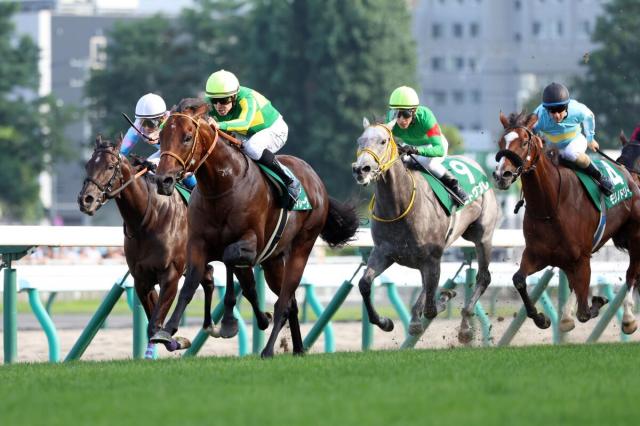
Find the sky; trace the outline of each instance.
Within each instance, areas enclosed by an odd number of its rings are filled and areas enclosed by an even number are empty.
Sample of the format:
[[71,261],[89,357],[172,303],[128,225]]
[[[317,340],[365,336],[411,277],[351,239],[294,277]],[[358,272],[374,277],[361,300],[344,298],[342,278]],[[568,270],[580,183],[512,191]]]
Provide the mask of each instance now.
[[138,0],[139,4],[138,10],[142,13],[152,13],[161,12],[167,14],[174,14],[179,12],[183,7],[193,5],[193,0]]

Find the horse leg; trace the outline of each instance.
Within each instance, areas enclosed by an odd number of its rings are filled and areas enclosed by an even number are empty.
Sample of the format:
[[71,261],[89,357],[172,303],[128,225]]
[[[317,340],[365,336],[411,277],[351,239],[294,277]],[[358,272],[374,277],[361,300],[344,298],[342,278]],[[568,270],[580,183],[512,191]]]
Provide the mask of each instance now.
[[215,335],[214,328],[212,323],[211,314],[212,297],[215,289],[213,277],[213,267],[208,264],[205,267],[205,272],[203,278],[200,283],[203,289],[204,293],[204,303],[203,326],[203,330],[209,334],[215,337],[220,337]]
[[292,340],[293,350],[293,355],[304,355],[304,350],[299,323],[298,316],[298,308],[297,301],[294,295],[291,299],[288,319],[289,321]]
[[565,304],[563,308],[559,326],[560,331],[564,332],[568,332],[574,329],[575,325],[574,314],[577,301],[576,296],[572,289],[570,289],[569,297]]
[[594,306],[590,308],[588,300],[589,292],[590,275],[591,273],[589,259],[587,256],[579,259],[574,264],[572,268],[564,270],[569,282],[569,284],[575,293],[578,306],[576,318],[581,322],[585,322],[598,315],[599,308],[606,303],[603,298],[594,298]]
[[[160,331],[177,293],[178,283],[180,275],[173,267],[169,272],[160,278],[160,291],[159,300],[154,311],[153,321],[150,320],[149,325],[149,331],[150,339]],[[175,339],[171,339],[171,342],[163,342],[168,351],[173,351],[182,345],[176,344]]]
[[[154,283],[141,282],[138,280],[134,280],[134,288],[147,317],[148,321],[147,334],[149,339],[152,335],[152,324],[157,315],[158,303],[158,296],[153,284]],[[155,344],[149,341],[145,353],[145,359],[152,359]]]
[[491,247],[491,234],[487,240],[476,242],[476,253],[478,261],[478,270],[476,278],[476,283],[474,291],[469,301],[465,305],[461,311],[462,320],[458,336],[459,343],[468,344],[473,340],[474,335],[474,331],[471,326],[471,318],[473,317],[476,303],[486,290],[491,282],[491,275],[488,268],[490,259]]
[[225,264],[226,270],[226,290],[224,298],[224,312],[221,320],[220,337],[225,338],[231,338],[238,334],[238,322],[234,315],[234,309],[236,302],[236,296],[234,290],[233,266],[229,264]]
[[626,284],[628,287],[628,292],[625,297],[623,304],[623,308],[622,329],[625,334],[631,334],[635,332],[637,328],[634,312],[634,289],[637,288],[638,281],[640,274],[640,259],[638,255],[640,252],[640,241],[636,238],[630,238],[630,245],[629,249],[630,259],[630,264],[626,276]]
[[[408,331],[410,335],[415,336],[420,335],[424,330],[421,319],[423,315],[428,319],[432,319],[436,317],[438,313],[444,310],[444,304],[440,301],[443,308],[439,310],[435,298],[439,281],[440,269],[439,261],[441,256],[430,256],[421,267],[420,270],[422,278],[422,290],[412,309],[412,315]],[[449,293],[443,293],[444,296]]]
[[252,268],[236,268],[235,274],[239,281],[242,289],[243,295],[249,302],[251,306],[257,322],[258,327],[261,331],[267,329],[270,323],[271,315],[261,311],[260,309],[254,274]]
[[371,288],[373,280],[388,268],[393,262],[389,257],[385,255],[376,247],[374,247],[369,257],[366,269],[362,277],[359,281],[359,289],[369,318],[369,322],[376,325],[381,329],[388,332],[393,330],[394,326],[393,321],[386,317],[380,317],[373,305],[371,298]]
[[526,277],[538,271],[546,265],[535,258],[529,249],[526,246],[521,259],[519,270],[513,275],[513,282],[516,289],[520,295],[526,310],[528,317],[534,320],[534,322],[538,328],[545,329],[549,327],[551,323],[549,319],[541,312],[539,313],[529,297],[526,286]]

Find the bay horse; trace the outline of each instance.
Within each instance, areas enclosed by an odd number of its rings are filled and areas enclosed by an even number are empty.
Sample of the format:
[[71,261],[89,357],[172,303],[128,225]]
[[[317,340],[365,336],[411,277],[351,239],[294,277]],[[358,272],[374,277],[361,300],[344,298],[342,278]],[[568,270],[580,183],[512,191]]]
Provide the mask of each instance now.
[[[526,277],[548,266],[559,267],[565,272],[578,305],[577,317],[582,323],[597,316],[600,309],[607,301],[600,297],[593,297],[591,307],[588,300],[591,271],[590,266],[591,255],[604,245],[607,240],[612,239],[616,247],[629,252],[630,262],[626,275],[626,284],[629,290],[624,302],[623,333],[632,334],[638,328],[633,313],[633,290],[636,286],[640,272],[640,191],[627,170],[617,167],[627,179],[632,196],[609,209],[603,235],[593,248],[593,238],[600,219],[600,214],[589,198],[580,181],[573,171],[558,164],[557,149],[545,150],[545,142],[532,131],[538,119],[535,114],[512,114],[508,117],[501,113],[500,120],[504,128],[499,144],[500,151],[496,155],[497,164],[494,176],[497,187],[506,190],[520,177],[526,208],[523,225],[525,247],[518,270],[513,277],[513,282],[524,303],[528,315],[540,329],[549,327],[550,321],[542,312],[538,313],[527,292]],[[572,316],[574,299],[570,299],[563,312],[560,327],[561,331],[570,331],[575,325]]]
[[491,255],[493,233],[500,214],[494,191],[490,189],[450,218],[441,207],[431,187],[418,171],[408,169],[401,160],[391,129],[391,124],[372,124],[365,118],[363,122],[364,131],[358,139],[358,152],[356,162],[352,164],[353,176],[358,184],[365,185],[375,182],[375,205],[371,229],[374,247],[369,257],[366,269],[358,284],[369,317],[369,321],[385,331],[391,331],[394,326],[391,319],[379,316],[371,301],[371,286],[374,279],[395,263],[421,271],[423,289],[413,307],[409,331],[410,335],[418,335],[424,332],[420,317],[435,318],[445,307],[445,302],[454,295],[443,291],[437,304],[436,296],[440,275],[440,263],[444,250],[461,236],[474,243],[478,262],[477,280],[473,295],[462,310],[462,320],[458,338],[461,343],[469,343],[473,337],[473,330],[470,324],[475,305],[490,283],[491,277],[488,267]]
[[262,358],[273,356],[276,337],[287,320],[290,324],[294,355],[302,354],[304,350],[297,316],[298,310],[295,294],[311,251],[319,234],[331,247],[345,244],[354,236],[359,224],[359,219],[353,206],[340,203],[329,197],[322,181],[305,161],[291,156],[281,155],[277,158],[299,178],[313,208],[307,211],[290,211],[282,235],[270,255],[266,253],[273,237],[279,217],[287,212],[280,208],[280,201],[256,164],[252,161],[234,144],[221,140],[219,134],[206,121],[210,106],[202,100],[186,98],[172,112],[160,134],[161,158],[157,171],[158,193],[171,195],[176,181],[189,171],[196,174],[198,184],[192,195],[188,211],[189,229],[187,257],[187,276],[173,313],[162,331],[156,334],[154,340],[163,341],[176,332],[181,317],[204,271],[202,267],[208,261],[223,261],[227,272],[227,289],[219,334],[224,338],[233,337],[238,331],[237,321],[232,314],[236,300],[233,289],[233,274],[237,277],[244,295],[251,304],[259,328],[263,330],[268,327],[269,317],[259,309],[252,266],[261,263],[268,286],[278,296],[275,306],[272,332],[261,354]]
[[[152,175],[136,169],[120,152],[121,138],[113,143],[98,136],[92,156],[85,165],[86,177],[78,197],[79,208],[83,213],[93,216],[99,208],[114,197],[124,223],[124,251],[129,270],[134,279],[134,286],[149,321],[147,332],[149,338],[160,330],[177,292],[179,278],[185,270],[187,237],[187,207],[177,192],[171,197],[158,196]],[[202,281],[205,297],[203,329],[212,331],[211,302],[214,286],[211,266],[207,265]],[[182,337],[164,343],[168,350],[183,348],[188,341]],[[160,295],[154,290],[157,283],[160,287]],[[153,347],[149,345],[147,355]]]

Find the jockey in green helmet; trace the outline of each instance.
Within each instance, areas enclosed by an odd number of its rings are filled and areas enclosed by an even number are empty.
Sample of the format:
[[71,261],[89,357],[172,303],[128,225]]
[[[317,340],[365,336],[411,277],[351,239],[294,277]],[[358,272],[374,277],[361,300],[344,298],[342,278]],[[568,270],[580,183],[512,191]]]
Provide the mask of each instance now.
[[300,193],[300,183],[284,170],[274,154],[285,145],[288,135],[288,127],[281,115],[273,106],[270,101],[257,91],[240,85],[235,75],[228,71],[220,70],[211,74],[206,83],[206,97],[212,107],[209,118],[209,122],[212,127],[235,134],[243,141],[242,148],[246,155],[252,159],[266,166],[277,174],[286,185],[289,195],[288,209],[292,209]]
[[406,86],[402,86],[395,89],[391,94],[389,100],[389,110],[387,121],[394,123],[392,129],[393,135],[403,141],[404,145],[398,145],[398,151],[402,155],[404,163],[416,161],[437,178],[458,198],[457,203],[466,203],[469,197],[459,184],[457,180],[442,164],[448,149],[448,142],[442,132],[433,112],[428,108],[419,104],[419,98],[415,90]]

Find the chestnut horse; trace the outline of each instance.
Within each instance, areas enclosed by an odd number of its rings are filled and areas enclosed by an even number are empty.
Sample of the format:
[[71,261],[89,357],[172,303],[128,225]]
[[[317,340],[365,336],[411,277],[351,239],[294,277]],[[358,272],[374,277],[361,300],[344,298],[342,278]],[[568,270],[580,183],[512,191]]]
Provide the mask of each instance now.
[[[501,189],[507,189],[520,177],[526,205],[523,226],[525,245],[519,269],[513,277],[513,282],[523,301],[528,315],[540,329],[549,327],[551,321],[542,313],[537,311],[527,292],[526,277],[548,266],[559,267],[566,273],[571,290],[575,293],[578,305],[577,317],[582,323],[596,316],[606,300],[594,296],[591,308],[588,299],[591,272],[590,263],[591,254],[612,238],[616,248],[629,250],[630,264],[626,274],[626,284],[629,290],[624,302],[623,331],[628,334],[633,333],[637,327],[633,311],[633,292],[640,274],[640,191],[627,170],[619,168],[627,179],[632,196],[607,211],[607,220],[602,239],[592,248],[594,233],[598,225],[600,215],[573,171],[557,163],[557,151],[545,151],[545,143],[532,130],[538,119],[535,114],[511,114],[508,118],[501,113],[500,120],[505,129],[499,142],[500,150],[495,157],[498,162],[494,176],[497,186]],[[575,326],[571,316],[574,303],[567,303],[560,326],[562,331],[569,331]]]
[[303,354],[303,347],[297,315],[298,309],[295,295],[310,253],[319,234],[330,246],[343,245],[355,235],[359,222],[354,206],[342,204],[329,197],[321,180],[309,165],[300,159],[289,156],[277,156],[299,178],[309,198],[312,210],[289,212],[282,235],[271,254],[264,253],[270,244],[280,215],[287,213],[280,208],[280,201],[273,193],[266,179],[256,164],[248,159],[236,145],[220,139],[219,134],[206,121],[209,105],[198,99],[184,99],[172,113],[160,134],[161,158],[157,171],[158,192],[171,195],[176,181],[186,173],[196,173],[198,184],[192,195],[189,210],[188,264],[186,281],[179,295],[177,306],[163,331],[154,336],[154,341],[164,341],[177,330],[179,321],[203,273],[202,265],[211,261],[223,261],[227,272],[227,290],[224,301],[224,312],[219,335],[228,339],[238,332],[237,320],[233,317],[233,309],[236,302],[233,289],[233,274],[237,277],[244,295],[252,305],[259,329],[267,329],[269,317],[259,309],[252,266],[262,264],[267,284],[278,297],[275,305],[273,330],[261,355],[266,358],[272,356],[277,335],[288,318],[290,325],[294,354]]
[[[179,278],[185,270],[187,235],[187,207],[177,192],[171,197],[160,196],[155,189],[155,183],[148,173],[137,179],[145,170],[136,170],[120,152],[121,138],[115,144],[98,137],[92,156],[85,165],[86,177],[78,197],[78,203],[81,211],[91,216],[111,198],[115,198],[117,206],[124,221],[124,250],[128,267],[134,279],[134,286],[149,321],[147,332],[149,337],[160,330],[177,292]],[[212,329],[211,313],[211,301],[214,288],[211,267],[207,265],[206,274],[203,275],[202,284],[205,294],[204,329]],[[184,348],[187,339],[178,338],[165,343],[168,350]],[[157,283],[160,287],[160,295],[154,290]]]

